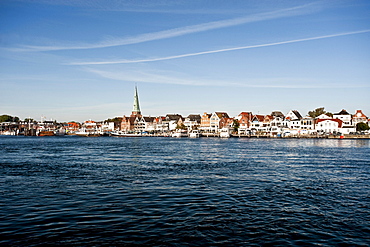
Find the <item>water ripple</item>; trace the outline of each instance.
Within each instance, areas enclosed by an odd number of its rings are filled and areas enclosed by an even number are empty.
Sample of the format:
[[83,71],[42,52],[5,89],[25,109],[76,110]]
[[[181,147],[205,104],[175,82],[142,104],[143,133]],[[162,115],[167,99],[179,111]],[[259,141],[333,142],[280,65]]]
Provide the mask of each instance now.
[[189,139],[155,138],[77,138],[73,137],[57,138],[0,137],[0,188],[1,194],[0,209],[0,246],[72,245],[93,246],[101,245],[114,246],[280,246],[370,246],[370,191],[370,144],[369,140],[237,139],[222,140],[213,138]]

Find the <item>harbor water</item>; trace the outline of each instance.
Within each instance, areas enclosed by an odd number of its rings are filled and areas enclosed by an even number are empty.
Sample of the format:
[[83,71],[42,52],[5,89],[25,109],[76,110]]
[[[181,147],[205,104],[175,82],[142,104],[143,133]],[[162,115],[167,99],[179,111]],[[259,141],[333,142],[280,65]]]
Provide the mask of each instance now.
[[199,138],[195,139],[154,137],[124,138],[102,137],[91,138],[75,137],[43,137],[1,136],[0,141],[0,246],[70,245],[75,246],[370,246],[370,140],[326,139],[299,139]]

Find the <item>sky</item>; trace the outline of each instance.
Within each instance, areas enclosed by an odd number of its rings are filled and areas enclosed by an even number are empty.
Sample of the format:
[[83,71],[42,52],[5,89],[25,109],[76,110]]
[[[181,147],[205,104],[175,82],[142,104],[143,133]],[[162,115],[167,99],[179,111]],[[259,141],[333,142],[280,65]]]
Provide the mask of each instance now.
[[183,115],[219,112],[227,112],[232,118],[245,111],[261,114],[269,114],[273,111],[280,111],[285,114],[292,110],[297,110],[304,116],[310,111],[323,106],[327,112],[336,113],[344,109],[353,115],[358,108],[370,117],[370,0],[322,0],[318,1],[298,0],[121,0],[0,0],[0,115],[5,114],[39,120],[43,117],[61,122],[68,121],[102,120],[130,115],[133,107],[134,90],[137,85],[142,114],[146,116],[163,116],[174,113]]

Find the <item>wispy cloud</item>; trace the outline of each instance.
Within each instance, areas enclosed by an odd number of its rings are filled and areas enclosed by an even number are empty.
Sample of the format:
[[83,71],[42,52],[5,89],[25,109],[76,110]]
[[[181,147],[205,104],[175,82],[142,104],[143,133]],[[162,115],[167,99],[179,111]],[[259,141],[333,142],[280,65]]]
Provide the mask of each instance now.
[[206,78],[192,78],[186,75],[179,75],[170,71],[150,71],[136,70],[124,70],[116,71],[100,70],[89,68],[85,68],[88,72],[93,73],[107,79],[116,80],[126,82],[141,82],[145,83],[168,84],[176,85],[197,86],[228,87],[251,88],[272,88],[299,89],[310,88],[314,89],[319,88],[352,88],[356,87],[361,88],[369,88],[370,85],[365,85],[359,84],[355,85],[348,83],[341,84],[337,82],[333,83],[324,82],[320,82],[316,79],[310,78],[247,78],[243,80],[218,80]]
[[268,12],[251,15],[243,17],[224,20],[205,23],[177,28],[157,32],[147,33],[132,37],[114,38],[109,39],[96,43],[75,44],[69,45],[59,45],[35,46],[25,45],[21,47],[13,49],[19,51],[46,51],[67,50],[90,49],[103,48],[141,43],[151,41],[165,39],[212,30],[256,22],[300,15],[311,13],[317,10],[318,6],[317,2],[304,5]]
[[240,50],[246,49],[259,48],[264,47],[281,45],[302,42],[323,39],[338,37],[357,34],[366,33],[370,32],[370,28],[366,30],[363,30],[351,32],[333,34],[329,35],[319,36],[307,38],[285,41],[270,43],[256,45],[244,46],[229,48],[215,50],[184,54],[171,56],[144,59],[130,60],[124,59],[120,60],[100,61],[96,61],[74,62],[68,64],[70,65],[96,65],[117,64],[140,63],[149,62],[153,62],[167,60],[176,59],[195,56],[225,52]]

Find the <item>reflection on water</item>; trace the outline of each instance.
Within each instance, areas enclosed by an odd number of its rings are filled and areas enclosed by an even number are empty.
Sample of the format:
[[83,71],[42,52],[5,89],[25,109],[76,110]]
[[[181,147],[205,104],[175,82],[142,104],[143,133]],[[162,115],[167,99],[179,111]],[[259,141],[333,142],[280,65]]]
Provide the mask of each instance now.
[[337,246],[366,246],[370,244],[368,236],[370,232],[370,194],[369,190],[370,172],[370,140],[284,139],[228,139],[204,138],[196,139],[144,138],[10,137],[0,137],[0,189],[2,196],[0,203],[0,245],[28,246],[52,244],[61,245],[187,246],[245,246],[278,245],[289,246],[312,245]]

